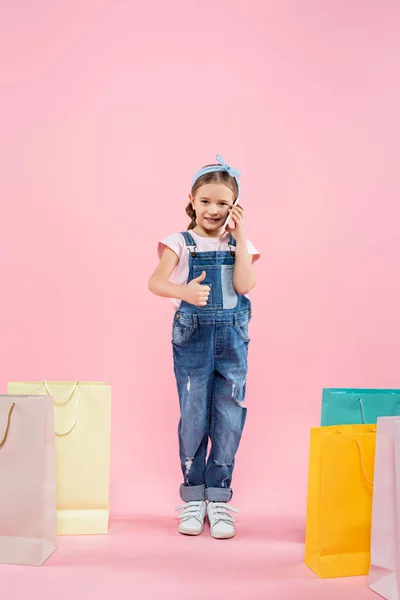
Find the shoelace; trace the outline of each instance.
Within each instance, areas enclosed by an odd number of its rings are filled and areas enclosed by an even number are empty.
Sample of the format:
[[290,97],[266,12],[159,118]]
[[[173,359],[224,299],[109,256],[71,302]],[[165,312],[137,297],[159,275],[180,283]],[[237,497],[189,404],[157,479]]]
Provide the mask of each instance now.
[[212,514],[214,521],[213,525],[221,521],[226,522],[224,523],[231,524],[236,522],[235,517],[229,513],[233,512],[237,513],[241,512],[236,508],[225,503],[221,502],[210,502],[208,506],[211,506]]
[[203,501],[190,501],[179,506],[174,510],[178,511],[182,511],[179,513],[179,517],[182,523],[193,518],[200,522],[198,523],[203,523],[203,519],[201,513],[201,509],[203,505]]

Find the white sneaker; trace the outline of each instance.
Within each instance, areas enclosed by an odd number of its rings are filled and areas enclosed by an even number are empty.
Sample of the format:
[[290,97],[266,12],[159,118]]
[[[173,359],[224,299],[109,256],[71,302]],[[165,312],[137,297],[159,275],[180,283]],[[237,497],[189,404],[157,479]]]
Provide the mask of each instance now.
[[230,512],[239,513],[239,510],[223,502],[215,502],[209,501],[207,507],[207,513],[210,526],[210,532],[212,537],[219,539],[231,538],[234,537],[236,532],[234,524],[236,520],[234,516]]
[[199,535],[203,532],[206,513],[206,501],[191,501],[181,505],[176,508],[177,511],[181,511],[179,514],[180,523],[179,521],[178,531],[183,534],[190,535]]

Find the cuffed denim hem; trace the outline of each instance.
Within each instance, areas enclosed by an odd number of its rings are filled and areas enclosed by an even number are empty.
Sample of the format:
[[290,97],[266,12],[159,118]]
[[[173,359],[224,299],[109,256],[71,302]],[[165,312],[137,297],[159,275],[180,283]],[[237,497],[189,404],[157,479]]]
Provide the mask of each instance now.
[[182,484],[180,487],[180,495],[181,499],[185,502],[205,500],[206,499],[205,492],[205,484],[198,485],[194,486],[190,486]]
[[205,491],[205,495],[207,500],[214,502],[230,502],[233,493],[231,488],[208,487]]

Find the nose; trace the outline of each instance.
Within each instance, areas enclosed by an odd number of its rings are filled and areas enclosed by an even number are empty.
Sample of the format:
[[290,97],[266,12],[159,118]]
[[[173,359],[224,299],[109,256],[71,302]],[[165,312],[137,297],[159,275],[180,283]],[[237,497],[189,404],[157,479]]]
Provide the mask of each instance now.
[[218,210],[217,206],[210,206],[208,210],[208,212],[210,215],[211,216],[216,215],[218,214]]

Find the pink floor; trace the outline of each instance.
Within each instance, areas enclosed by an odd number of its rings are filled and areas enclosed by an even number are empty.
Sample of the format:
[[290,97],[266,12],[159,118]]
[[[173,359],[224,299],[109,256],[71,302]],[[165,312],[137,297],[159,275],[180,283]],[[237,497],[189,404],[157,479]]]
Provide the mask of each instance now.
[[236,539],[219,541],[211,538],[207,527],[200,537],[194,538],[178,535],[174,517],[157,517],[143,516],[127,521],[112,521],[109,536],[61,537],[57,552],[41,567],[0,566],[0,589],[3,598],[9,600],[28,598],[44,600],[67,600],[112,598],[175,600],[262,600],[281,599],[306,600],[321,599],[360,600],[366,598],[379,600],[379,596],[368,590],[365,577],[328,580],[320,580],[302,564],[304,531],[295,523],[280,523],[279,519],[267,521],[264,516],[261,525],[252,517],[241,516]]

